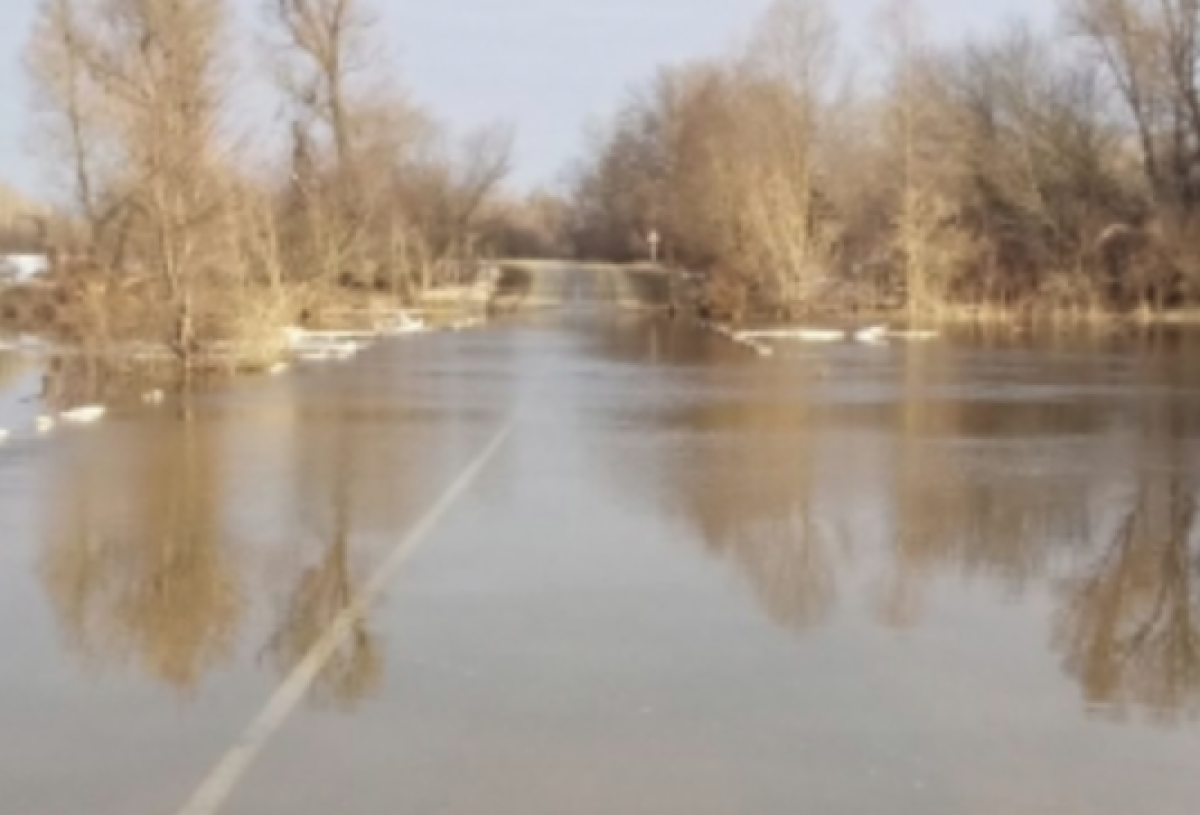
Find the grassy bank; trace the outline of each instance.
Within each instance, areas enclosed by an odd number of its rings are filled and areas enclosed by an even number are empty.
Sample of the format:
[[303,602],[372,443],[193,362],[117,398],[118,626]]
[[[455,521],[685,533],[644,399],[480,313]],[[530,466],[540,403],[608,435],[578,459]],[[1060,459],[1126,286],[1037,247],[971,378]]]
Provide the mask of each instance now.
[[[196,290],[190,341],[186,349],[179,348],[176,311],[157,281],[132,279],[118,282],[69,279],[0,289],[0,333],[38,336],[66,356],[82,355],[121,360],[151,369],[179,368],[185,357],[189,368],[210,372],[233,372],[270,369],[288,354],[285,329],[294,325],[314,330],[371,331],[386,323],[402,307],[402,299],[386,293],[340,286],[231,284]],[[453,322],[473,313],[470,303],[453,293],[445,297],[431,296],[420,304],[430,313],[430,323]]]

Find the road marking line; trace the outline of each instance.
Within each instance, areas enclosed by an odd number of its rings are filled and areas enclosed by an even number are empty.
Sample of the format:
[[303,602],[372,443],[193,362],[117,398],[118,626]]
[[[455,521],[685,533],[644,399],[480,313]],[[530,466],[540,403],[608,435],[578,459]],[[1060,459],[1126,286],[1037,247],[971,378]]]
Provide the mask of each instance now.
[[498,453],[511,434],[515,421],[510,420],[479,455],[398,544],[365,587],[333,621],[322,636],[275,692],[264,708],[181,809],[178,815],[216,815],[228,800],[241,779],[302,701],[322,671],[352,630],[354,623],[365,615],[442,518],[470,488]]

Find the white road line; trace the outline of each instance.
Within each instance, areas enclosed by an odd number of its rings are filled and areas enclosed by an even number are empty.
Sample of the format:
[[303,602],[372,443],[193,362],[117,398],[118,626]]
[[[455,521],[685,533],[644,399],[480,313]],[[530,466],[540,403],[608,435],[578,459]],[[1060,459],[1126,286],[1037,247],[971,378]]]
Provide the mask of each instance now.
[[189,800],[179,811],[179,815],[216,815],[228,800],[241,779],[302,701],[324,668],[351,631],[354,623],[365,615],[442,518],[469,489],[501,449],[511,433],[514,424],[510,421],[397,545],[366,586],[334,620],[318,641],[276,691],[266,706],[239,739],[223,757]]

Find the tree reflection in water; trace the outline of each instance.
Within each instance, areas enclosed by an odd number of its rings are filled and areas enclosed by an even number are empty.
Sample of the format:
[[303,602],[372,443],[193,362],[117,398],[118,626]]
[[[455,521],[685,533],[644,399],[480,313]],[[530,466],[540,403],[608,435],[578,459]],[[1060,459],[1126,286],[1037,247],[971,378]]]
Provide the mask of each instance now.
[[1200,410],[1171,401],[1171,383],[1194,381],[1193,353],[1149,354],[1140,362],[1154,386],[1129,416],[1136,430],[1123,457],[1123,497],[1112,502],[1112,516],[1088,558],[1078,560],[1063,588],[1062,609],[1056,626],[1055,642],[1064,655],[1065,669],[1081,683],[1087,699],[1119,718],[1135,709],[1148,708],[1161,720],[1171,721],[1200,716],[1200,531],[1197,526],[1200,479],[1194,444],[1200,437]]
[[[849,588],[864,586],[883,626],[918,626],[927,597],[939,579],[998,586],[1008,597],[1049,596],[1056,604],[1052,644],[1090,702],[1117,715],[1148,708],[1168,722],[1200,713],[1200,479],[1188,449],[1200,436],[1200,414],[1166,388],[1138,393],[1136,400],[938,400],[927,397],[929,372],[911,361],[901,399],[858,405],[821,402],[804,382],[776,377],[752,381],[746,390],[695,399],[654,414],[669,443],[663,468],[647,468],[709,552],[737,568],[772,621],[802,633],[827,623]],[[137,422],[112,433],[70,436],[61,451],[41,572],[65,637],[91,664],[134,664],[156,679],[188,692],[233,652],[248,596],[221,503],[228,493],[218,417],[196,422],[185,414]],[[401,527],[419,467],[433,452],[394,415],[372,414],[373,405],[397,402],[387,395],[355,412],[354,399],[338,396],[330,410],[306,422],[291,447],[294,500],[316,545],[290,577],[270,576],[287,585],[266,649],[279,672],[290,673],[352,607],[363,576],[356,563],[373,532],[385,540]],[[367,621],[356,617],[315,683],[316,702],[349,708],[379,691],[384,669],[380,646]],[[1123,483],[1122,502],[1109,501],[1115,483]],[[630,484],[628,461],[621,461],[621,484]],[[641,341],[629,354],[647,354]]]
[[194,691],[207,673],[232,655],[244,614],[245,598],[231,546],[222,527],[219,444],[210,425],[196,422],[184,411],[177,417],[143,424],[130,437],[113,442],[100,437],[80,438],[55,487],[48,544],[44,551],[41,573],[65,639],[93,666],[134,663],[148,675],[186,693]]
[[24,370],[24,366],[21,359],[18,355],[0,350],[0,395],[7,390],[15,383],[22,374]]
[[[417,445],[399,443],[404,422],[400,414],[355,405],[353,399],[335,393],[332,409],[323,404],[296,422],[291,399],[263,407],[267,425],[248,424],[243,416],[227,425],[222,410],[188,411],[182,398],[177,416],[165,410],[145,411],[134,421],[111,421],[93,432],[62,432],[51,447],[53,472],[40,572],[65,640],[91,667],[132,666],[149,677],[190,694],[209,674],[234,656],[252,599],[285,595],[260,647],[278,672],[288,675],[352,607],[362,583],[354,562],[372,540],[391,542],[419,495],[402,483],[403,463],[422,459]],[[382,679],[382,655],[366,620],[355,618],[314,685],[315,702],[346,707],[375,693]],[[298,568],[271,570],[263,584],[248,585],[269,544],[238,539],[238,531],[264,522],[275,535],[285,519],[299,516],[307,538],[286,537],[278,551]],[[294,507],[275,503],[289,485],[285,473],[291,475]],[[55,375],[71,370],[69,363],[55,369]],[[100,383],[103,393],[116,386]]]
[[[302,504],[318,514],[307,519],[307,525],[314,530],[324,550],[316,563],[301,574],[284,607],[268,648],[281,672],[286,675],[295,669],[353,606],[360,587],[351,563],[351,543],[355,528],[356,488],[360,486],[356,429],[345,412],[340,410],[333,426],[318,426],[302,449],[302,460],[297,471]],[[348,708],[376,692],[382,679],[383,661],[375,637],[361,614],[349,617],[349,631],[323,666],[313,686],[312,699],[316,703]]]
[[[1145,709],[1170,722],[1200,714],[1200,531],[1196,530],[1200,482],[1187,450],[1200,436],[1200,416],[1172,387],[1180,373],[1143,371],[1152,380],[1162,373],[1167,387],[1149,385],[1136,401],[935,399],[938,382],[972,381],[972,372],[932,371],[931,361],[915,354],[906,358],[898,400],[876,404],[821,404],[793,380],[755,379],[753,389],[661,412],[657,420],[670,434],[688,433],[690,444],[672,446],[659,483],[708,550],[732,565],[750,582],[766,615],[794,632],[826,624],[842,589],[866,585],[878,623],[895,629],[921,626],[930,594],[946,582],[999,588],[1007,600],[1048,596],[1058,608],[1048,621],[1056,650],[1090,702],[1116,714]],[[1123,505],[1111,501],[1114,483],[1132,484]]]
[[1176,472],[1148,476],[1137,492],[1107,547],[1066,584],[1064,606],[1057,626],[1056,639],[1065,656],[1066,670],[1080,681],[1090,702],[1108,706],[1119,716],[1132,704],[1146,706],[1168,719],[1182,712],[1200,713],[1200,549],[1197,539],[1197,483]]
[[707,406],[668,417],[669,424],[702,431],[707,441],[688,448],[672,466],[673,501],[696,527],[708,551],[732,563],[745,575],[772,620],[793,630],[805,630],[824,623],[837,603],[838,590],[835,536],[831,528],[818,522],[811,415],[803,403],[780,393],[725,405]]

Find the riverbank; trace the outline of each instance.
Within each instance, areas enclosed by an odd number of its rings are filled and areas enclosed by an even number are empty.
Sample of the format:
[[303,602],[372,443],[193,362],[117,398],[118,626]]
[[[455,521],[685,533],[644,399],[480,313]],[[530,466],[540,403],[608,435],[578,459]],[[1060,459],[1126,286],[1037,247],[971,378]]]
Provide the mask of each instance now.
[[1200,337],[1200,310],[1180,310],[1162,313],[1108,314],[1097,313],[1075,314],[1064,311],[1023,314],[993,310],[962,309],[915,320],[906,312],[867,312],[843,316],[826,315],[809,319],[773,320],[764,318],[737,323],[697,319],[704,328],[762,357],[772,357],[788,346],[814,346],[852,344],[869,346],[912,345],[946,341],[969,341],[995,348],[1018,344],[1036,348],[1095,347],[1115,343],[1122,347],[1154,347]]
[[194,372],[234,373],[269,370],[297,352],[289,343],[295,331],[351,333],[371,339],[422,329],[460,328],[480,323],[486,315],[490,291],[475,285],[434,288],[414,298],[364,288],[304,285],[246,285],[212,286],[195,293],[187,340],[181,340],[178,309],[171,305],[159,281],[134,278],[117,281],[86,278],[47,280],[0,289],[0,334],[13,338],[7,343],[27,352],[52,352],[57,356],[100,358],[146,369],[186,367]]
[[[772,314],[786,309],[762,309],[739,320],[725,318],[717,321],[741,329],[788,328],[842,328],[850,330],[867,326],[887,326],[893,330],[912,331],[935,329],[973,328],[1012,332],[1046,331],[1124,332],[1152,330],[1156,328],[1200,328],[1200,307],[1191,306],[1162,310],[1143,308],[1121,310],[1049,306],[1010,306],[961,304],[915,313],[907,309],[816,308],[805,310],[795,309],[791,316],[781,318]],[[711,319],[699,302],[692,300],[681,307],[705,320]]]

